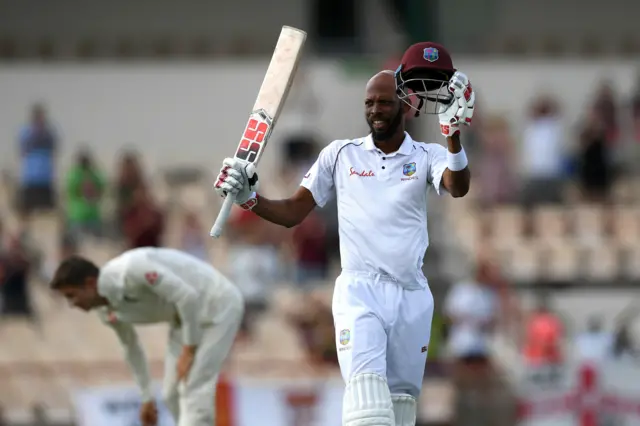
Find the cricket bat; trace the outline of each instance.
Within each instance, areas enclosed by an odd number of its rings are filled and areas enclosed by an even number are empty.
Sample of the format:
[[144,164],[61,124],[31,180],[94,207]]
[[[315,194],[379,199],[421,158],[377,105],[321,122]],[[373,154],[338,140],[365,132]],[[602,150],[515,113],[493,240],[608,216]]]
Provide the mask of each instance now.
[[[284,105],[295,75],[301,56],[302,49],[306,39],[306,32],[289,26],[283,26],[273,54],[253,108],[236,151],[235,158],[242,159],[257,165],[267,144],[277,120]],[[234,202],[235,197],[230,194],[226,197],[209,235],[215,238],[220,237]]]

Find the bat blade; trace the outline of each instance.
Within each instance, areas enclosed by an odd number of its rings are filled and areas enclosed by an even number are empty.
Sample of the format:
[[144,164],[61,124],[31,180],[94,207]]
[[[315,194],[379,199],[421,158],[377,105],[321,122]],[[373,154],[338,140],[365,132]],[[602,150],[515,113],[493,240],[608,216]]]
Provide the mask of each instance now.
[[[257,165],[262,155],[288,95],[300,60],[303,47],[306,40],[306,32],[289,26],[283,26],[253,108],[246,125],[234,157]],[[221,237],[223,229],[235,200],[232,195],[227,195],[210,233],[213,238]]]

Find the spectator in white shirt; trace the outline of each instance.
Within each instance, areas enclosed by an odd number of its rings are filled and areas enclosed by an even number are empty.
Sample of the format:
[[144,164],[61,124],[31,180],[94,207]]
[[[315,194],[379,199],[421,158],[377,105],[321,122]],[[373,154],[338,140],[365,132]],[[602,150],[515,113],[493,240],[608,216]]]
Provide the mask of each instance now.
[[495,323],[498,313],[498,296],[487,273],[488,265],[480,264],[476,275],[476,279],[472,280],[459,282],[453,286],[446,298],[445,305],[445,313],[451,325],[449,335],[448,344],[450,352],[456,360],[461,361],[465,364],[488,364],[489,352],[489,335]]
[[478,265],[475,279],[456,283],[446,297],[444,311],[450,325],[448,340],[448,349],[453,358],[453,376],[456,389],[456,424],[486,424],[499,425],[503,414],[497,408],[496,402],[505,395],[502,388],[499,375],[495,374],[490,358],[490,335],[496,324],[499,312],[499,296],[494,279],[492,264],[482,260]]
[[614,340],[613,334],[603,329],[603,323],[600,317],[594,316],[588,319],[587,330],[578,335],[575,342],[576,354],[581,360],[602,361],[608,358],[612,355]]
[[531,118],[524,131],[522,146],[522,166],[524,173],[524,187],[522,192],[523,202],[528,204],[549,203],[558,203],[562,201],[562,187],[564,155],[563,136],[564,131],[561,118],[556,103],[552,99],[542,98],[533,105]]

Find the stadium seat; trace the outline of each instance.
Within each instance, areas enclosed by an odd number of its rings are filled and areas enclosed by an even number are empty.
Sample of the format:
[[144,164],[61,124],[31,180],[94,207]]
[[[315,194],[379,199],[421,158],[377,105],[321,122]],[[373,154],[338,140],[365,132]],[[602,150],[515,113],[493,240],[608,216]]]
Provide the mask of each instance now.
[[634,207],[621,206],[621,207],[614,208],[612,215],[612,236],[616,243],[623,247],[630,248],[640,244],[640,208]]
[[4,60],[11,59],[15,59],[19,54],[19,49],[18,44],[14,38],[8,37],[2,37],[0,40],[0,57]]
[[301,291],[292,286],[280,286],[270,291],[269,303],[275,312],[285,314],[301,307]]
[[541,248],[543,263],[541,267],[541,274],[546,280],[562,282],[567,282],[573,280],[578,275],[580,268],[580,253],[577,247],[569,241],[565,240],[559,240],[552,244],[545,243]]
[[257,340],[253,343],[260,348],[259,359],[272,359],[298,361],[303,360],[305,357],[299,337],[294,329],[280,316],[272,312],[268,312],[260,317],[260,321],[256,324]]
[[55,213],[42,213],[38,212],[32,216],[29,221],[29,229],[32,236],[37,239],[41,251],[49,253],[55,253],[58,247],[57,247],[62,228],[62,224],[57,214]]
[[540,266],[540,249],[534,242],[528,242],[527,243],[519,245],[507,250],[499,250],[500,262],[508,278],[516,283],[528,283],[533,282],[539,278]]
[[491,234],[492,246],[498,250],[510,248],[521,244],[524,230],[524,214],[521,208],[517,206],[509,206],[507,207],[499,207],[492,211],[487,213],[488,217],[488,224]]
[[561,208],[553,206],[541,206],[534,209],[532,213],[532,231],[536,238],[542,241],[552,244],[560,242],[566,238],[567,230],[567,224],[566,211]]
[[597,245],[602,241],[604,236],[605,222],[606,217],[601,206],[593,205],[581,205],[569,208],[568,213],[568,220],[571,225],[573,235],[577,242],[582,245]]
[[640,52],[640,44],[636,34],[627,34],[619,40],[619,52],[622,56],[630,58],[635,58]]
[[456,240],[464,251],[475,252],[475,249],[480,240],[482,226],[481,222],[482,220],[479,215],[467,212],[457,214],[452,219],[452,223],[455,223],[454,229],[456,234]]
[[640,245],[635,245],[637,246],[627,248],[624,252],[624,256],[622,258],[621,274],[623,279],[631,280],[635,281],[640,280]]
[[611,195],[614,202],[625,203],[629,202],[634,200],[634,183],[632,179],[619,179],[614,183],[611,191]]
[[114,56],[120,60],[129,59],[135,56],[137,52],[136,46],[134,41],[130,38],[126,37],[122,37],[116,42]]
[[618,246],[610,245],[598,245],[592,247],[586,248],[583,269],[585,280],[599,283],[612,281],[618,277],[620,273],[620,259]]

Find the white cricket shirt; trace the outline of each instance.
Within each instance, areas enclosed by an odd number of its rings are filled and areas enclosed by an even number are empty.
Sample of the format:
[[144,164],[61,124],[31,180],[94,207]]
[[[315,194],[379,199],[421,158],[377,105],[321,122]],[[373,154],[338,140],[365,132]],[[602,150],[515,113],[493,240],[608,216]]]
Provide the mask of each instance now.
[[444,189],[441,185],[442,174],[446,168],[446,148],[438,144],[430,144],[414,141],[405,131],[405,138],[397,153],[386,154],[376,148],[371,136],[350,140],[336,140],[322,150],[317,160],[303,179],[301,185],[310,190],[317,205],[323,207],[333,194],[337,195],[341,260],[342,270],[387,274],[405,288],[425,288],[428,282],[422,272],[423,258],[429,243],[427,228],[427,193],[431,186],[440,194]]
[[225,277],[208,263],[178,250],[166,248],[140,248],[127,251],[106,263],[100,270],[98,281],[98,293],[109,301],[109,305],[98,309],[98,313],[103,322],[114,329],[125,349],[125,355],[145,399],[151,398],[149,371],[145,357],[132,324],[140,324],[166,322],[181,329],[184,345],[196,345],[200,342],[203,326],[218,323],[232,310],[242,309],[242,297],[239,290]]

